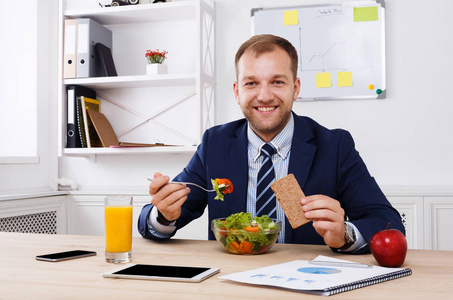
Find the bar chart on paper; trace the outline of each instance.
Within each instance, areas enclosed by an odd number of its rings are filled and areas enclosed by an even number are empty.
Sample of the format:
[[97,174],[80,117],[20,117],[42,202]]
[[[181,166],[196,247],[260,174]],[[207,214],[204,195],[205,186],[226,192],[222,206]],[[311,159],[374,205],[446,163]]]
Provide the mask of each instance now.
[[297,269],[298,272],[310,274],[336,274],[341,272],[341,270],[333,268],[321,267],[304,267],[306,268],[301,268]]
[[298,76],[301,81],[301,91],[299,96],[304,100],[321,99],[368,99],[385,98],[385,35],[384,28],[385,12],[382,1],[362,1],[358,2],[349,2],[344,4],[303,6],[291,8],[263,8],[252,10],[253,16],[253,34],[261,34],[268,33],[281,36],[289,40],[297,50],[299,59],[298,70]]

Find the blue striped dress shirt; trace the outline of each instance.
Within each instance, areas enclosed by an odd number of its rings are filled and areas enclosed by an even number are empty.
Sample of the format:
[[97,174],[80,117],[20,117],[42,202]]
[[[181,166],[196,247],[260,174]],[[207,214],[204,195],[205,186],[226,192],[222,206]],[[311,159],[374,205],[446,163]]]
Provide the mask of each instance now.
[[[251,128],[249,123],[247,130],[248,142],[248,156],[249,176],[246,211],[251,213],[253,218],[256,214],[256,190],[258,173],[262,163],[263,157],[260,156],[261,148],[265,143]],[[294,121],[292,113],[289,122],[279,134],[270,142],[276,149],[276,155],[271,156],[274,167],[276,180],[282,178],[288,174],[289,158],[294,129]],[[285,215],[283,210],[277,201],[277,207],[276,213],[278,221],[279,219],[282,223],[282,229],[279,235],[278,240],[279,243],[284,243],[285,231]]]

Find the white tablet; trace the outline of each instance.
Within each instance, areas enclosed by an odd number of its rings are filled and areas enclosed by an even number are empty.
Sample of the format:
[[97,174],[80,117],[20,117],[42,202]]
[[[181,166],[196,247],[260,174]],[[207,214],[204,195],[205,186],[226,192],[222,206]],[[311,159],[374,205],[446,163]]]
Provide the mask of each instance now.
[[219,272],[219,268],[196,267],[178,266],[158,265],[136,264],[131,264],[110,272],[106,272],[102,274],[103,277],[112,278],[122,278],[133,279],[152,280],[174,281],[195,282],[199,282]]

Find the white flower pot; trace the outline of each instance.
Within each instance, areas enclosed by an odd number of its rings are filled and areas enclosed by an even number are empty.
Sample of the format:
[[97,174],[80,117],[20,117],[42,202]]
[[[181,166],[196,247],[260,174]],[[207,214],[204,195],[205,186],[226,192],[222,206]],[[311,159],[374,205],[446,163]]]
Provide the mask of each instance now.
[[146,67],[146,73],[147,75],[151,75],[166,74],[167,72],[167,65],[161,64],[147,64]]

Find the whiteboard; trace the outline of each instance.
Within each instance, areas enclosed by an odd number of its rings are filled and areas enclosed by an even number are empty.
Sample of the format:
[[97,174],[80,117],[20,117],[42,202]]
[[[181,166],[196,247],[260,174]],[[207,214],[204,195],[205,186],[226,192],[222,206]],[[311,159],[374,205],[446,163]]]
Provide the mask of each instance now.
[[382,99],[386,97],[385,74],[385,8],[384,1],[361,1],[327,5],[315,5],[294,7],[264,8],[252,8],[252,35],[269,33],[280,36],[290,41],[297,50],[299,58],[298,75],[301,81],[301,90],[298,100],[362,99]]

